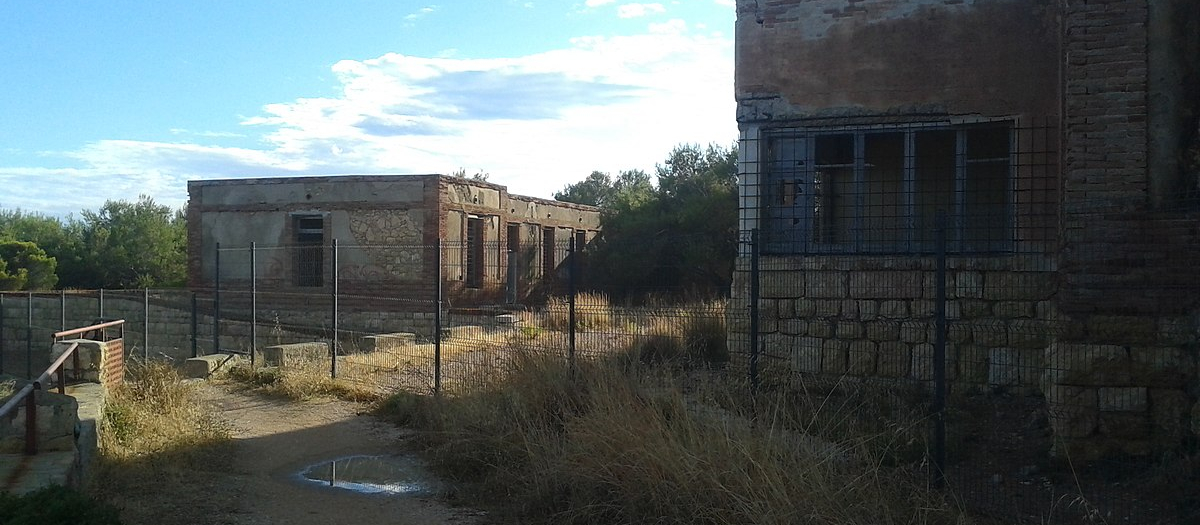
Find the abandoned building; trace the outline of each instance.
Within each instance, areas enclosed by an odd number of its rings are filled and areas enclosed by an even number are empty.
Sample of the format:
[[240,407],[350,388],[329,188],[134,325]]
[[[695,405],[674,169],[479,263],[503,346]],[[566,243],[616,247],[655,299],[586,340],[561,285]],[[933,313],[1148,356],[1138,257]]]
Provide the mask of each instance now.
[[[188,208],[189,288],[249,291],[251,278],[258,290],[290,293],[317,301],[332,287],[333,243],[337,241],[337,285],[339,294],[399,298],[415,301],[411,308],[429,310],[429,306],[416,301],[432,301],[439,276],[446,306],[455,308],[523,302],[551,292],[572,240],[582,246],[594,237],[599,227],[599,211],[592,207],[510,194],[503,185],[445,175],[372,175],[189,181]],[[252,242],[256,249],[253,266],[248,255]],[[387,308],[387,304],[375,300],[376,308]],[[217,261],[218,245],[224,259]],[[218,262],[220,281],[215,279]]]
[[[936,306],[935,253],[941,245],[946,253],[947,374],[953,388],[1043,397],[1057,446],[1091,458],[1115,453],[1142,454],[1173,447],[1200,434],[1198,327],[1200,323],[1200,159],[1200,4],[1190,0],[737,0],[735,88],[740,139],[740,229],[760,233],[743,240],[731,304],[750,304],[751,282],[759,283],[758,344],[765,373],[818,374],[921,380],[931,378]],[[749,353],[750,323],[738,323],[730,339]],[[756,281],[750,277],[752,258],[761,270]]]

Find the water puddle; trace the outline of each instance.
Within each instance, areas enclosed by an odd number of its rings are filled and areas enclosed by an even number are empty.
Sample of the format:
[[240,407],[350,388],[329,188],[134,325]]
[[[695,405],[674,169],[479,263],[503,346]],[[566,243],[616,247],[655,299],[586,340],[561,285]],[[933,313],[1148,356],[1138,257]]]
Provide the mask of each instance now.
[[345,457],[311,465],[300,472],[300,478],[310,483],[366,494],[411,495],[426,495],[436,492],[436,484],[431,476],[416,458],[404,456],[374,456],[361,455]]

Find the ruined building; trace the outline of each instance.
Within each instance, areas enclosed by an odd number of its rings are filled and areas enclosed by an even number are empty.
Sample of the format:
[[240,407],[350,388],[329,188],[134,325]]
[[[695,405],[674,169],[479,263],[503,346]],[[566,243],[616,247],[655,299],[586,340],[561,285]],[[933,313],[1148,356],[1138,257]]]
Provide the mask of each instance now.
[[[249,292],[252,278],[258,291],[291,294],[303,303],[321,299],[332,290],[333,241],[339,242],[337,265],[338,293],[411,301],[409,309],[429,311],[440,278],[446,306],[453,308],[520,302],[550,293],[573,238],[581,247],[594,237],[599,227],[599,211],[593,207],[510,194],[504,186],[470,179],[438,175],[373,175],[189,181],[188,190],[189,287],[207,291],[219,284],[225,291]],[[374,301],[374,309],[403,308],[405,303]],[[223,250],[218,284],[216,270],[218,245]],[[255,243],[255,260],[251,266],[248,248]]]

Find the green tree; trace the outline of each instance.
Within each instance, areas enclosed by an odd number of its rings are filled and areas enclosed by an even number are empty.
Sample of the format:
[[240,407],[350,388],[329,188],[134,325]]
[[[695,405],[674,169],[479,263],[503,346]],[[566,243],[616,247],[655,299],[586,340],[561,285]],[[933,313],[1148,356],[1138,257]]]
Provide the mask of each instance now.
[[56,260],[32,242],[12,240],[0,240],[0,290],[48,290],[54,287],[58,279],[55,272]]
[[590,257],[588,268],[596,284],[615,296],[631,295],[642,292],[682,291],[706,294],[727,293],[731,281],[737,243],[736,149],[718,146],[678,145],[655,170],[656,187],[648,174],[640,170],[624,171],[614,181],[601,172],[595,172],[582,182],[567,186],[556,198],[567,200],[599,195],[598,203],[603,209],[601,234]]
[[83,257],[82,234],[79,222],[72,219],[62,220],[58,218],[19,210],[0,210],[0,239],[9,239],[32,242],[57,261],[56,272],[58,276],[58,285],[65,288],[81,287],[91,272],[91,263]]
[[108,200],[98,211],[83,211],[82,219],[75,224],[80,232],[84,255],[90,263],[91,275],[83,276],[80,286],[90,288],[108,287],[119,288],[167,287],[182,286],[186,280],[186,222],[182,212],[154,202],[152,198],[142,195],[136,202]]

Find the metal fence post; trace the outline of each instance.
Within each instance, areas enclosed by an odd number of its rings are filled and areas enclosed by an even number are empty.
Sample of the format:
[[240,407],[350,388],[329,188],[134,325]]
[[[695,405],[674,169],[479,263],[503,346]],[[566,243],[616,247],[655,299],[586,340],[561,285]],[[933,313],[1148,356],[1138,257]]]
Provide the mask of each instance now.
[[197,292],[191,292],[190,304],[191,308],[191,320],[191,357],[198,357],[198,329]]
[[98,318],[102,320],[104,317],[104,289],[101,287],[98,291]]
[[220,262],[220,243],[216,243],[215,248],[214,268],[213,305],[213,329],[212,354],[216,354],[220,353],[219,345],[220,331],[220,277],[221,273]]
[[26,338],[26,359],[27,379],[34,380],[32,364],[32,356],[33,308],[33,292],[27,293],[27,315]]
[[7,347],[8,346],[5,341],[5,331],[4,327],[5,323],[4,319],[5,317],[5,308],[4,306],[5,294],[0,293],[0,374],[5,373],[4,362],[4,354]]
[[573,234],[569,240],[568,249],[568,254],[569,262],[568,271],[569,317],[568,321],[569,327],[569,346],[568,350],[569,372],[571,378],[574,378],[576,366],[576,348],[577,322],[576,301],[577,273],[578,269],[576,240]]
[[759,386],[759,361],[760,357],[759,342],[760,287],[759,230],[754,228],[751,232],[750,245],[750,253],[749,328],[749,378],[752,393],[757,393]]
[[149,335],[150,331],[149,327],[150,323],[149,289],[144,287],[143,298],[143,359],[148,362],[149,356]]
[[60,290],[60,331],[66,331],[66,294],[65,290]]
[[946,389],[945,364],[946,358],[946,246],[947,238],[946,231],[947,219],[944,211],[939,210],[936,219],[936,263],[935,332],[933,374],[934,383],[933,404],[931,408],[933,413],[933,485],[941,488],[944,484],[944,474],[946,458],[946,440],[945,417]]
[[331,358],[331,378],[337,379],[337,371],[338,337],[338,243],[337,239],[333,239],[331,247],[331,289],[332,311],[332,336],[330,344]]
[[518,293],[518,286],[517,279],[519,274],[518,270],[517,251],[509,247],[507,252],[508,256],[506,296],[506,304],[513,305],[517,303]]
[[256,254],[257,253],[256,242],[252,241],[250,247],[250,282],[251,288],[250,292],[251,300],[250,352],[250,365],[252,370],[255,365],[255,358],[257,346],[257,336],[258,332],[257,317],[257,277]]
[[434,253],[434,262],[432,274],[434,278],[434,304],[435,308],[434,319],[434,395],[440,395],[441,387],[441,354],[442,332],[442,263],[441,242],[439,238],[434,243],[433,247]]

